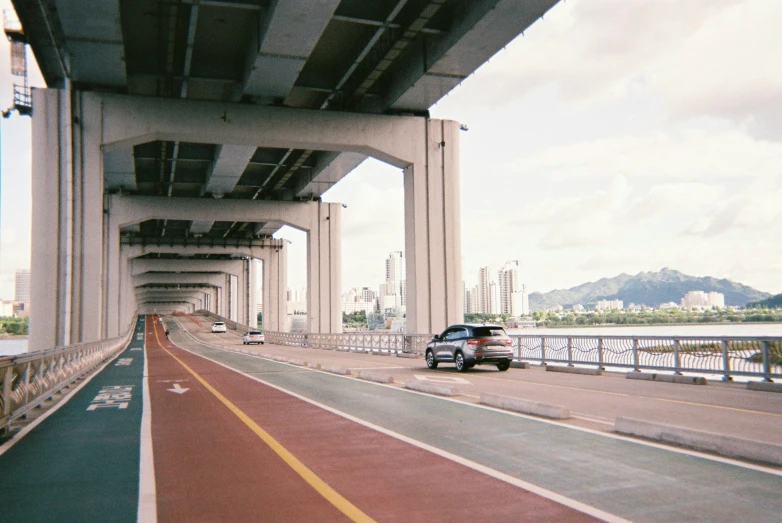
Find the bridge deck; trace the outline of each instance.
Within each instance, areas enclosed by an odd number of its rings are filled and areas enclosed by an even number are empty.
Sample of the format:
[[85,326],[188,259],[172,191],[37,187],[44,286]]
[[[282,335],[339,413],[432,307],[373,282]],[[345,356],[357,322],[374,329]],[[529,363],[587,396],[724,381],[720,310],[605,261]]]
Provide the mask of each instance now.
[[[434,397],[225,350],[220,346],[242,346],[235,334],[208,335],[207,326],[184,318],[169,324],[171,339],[166,341],[161,324],[147,324],[145,350],[139,339],[25,436],[0,448],[0,501],[4,519],[26,521],[226,521],[344,521],[348,520],[405,521],[576,521],[593,519],[647,521],[776,521],[782,511],[780,471],[650,445],[589,430],[488,409],[471,403]],[[540,376],[524,371],[494,372],[486,370],[458,376],[449,372],[430,373],[419,359],[407,362],[298,348],[311,358],[359,359],[356,365],[421,376],[458,378],[466,390],[491,382],[506,388],[522,373],[528,383]],[[556,386],[570,388],[570,396],[581,396],[576,384]],[[752,409],[734,406],[734,415],[748,415]],[[259,352],[285,351],[290,349],[261,346]]]

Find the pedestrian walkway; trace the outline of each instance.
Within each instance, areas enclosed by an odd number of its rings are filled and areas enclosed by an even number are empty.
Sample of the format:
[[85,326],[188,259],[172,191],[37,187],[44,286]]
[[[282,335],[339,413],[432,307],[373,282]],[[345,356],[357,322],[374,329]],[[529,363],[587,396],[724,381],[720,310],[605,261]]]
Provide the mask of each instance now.
[[74,391],[70,398],[61,402],[35,425],[28,426],[29,433],[0,447],[0,516],[1,521],[30,522],[75,522],[79,521],[136,522],[139,496],[140,430],[142,416],[144,359],[143,342],[144,322],[139,320],[131,343],[118,357],[107,363],[104,369]]

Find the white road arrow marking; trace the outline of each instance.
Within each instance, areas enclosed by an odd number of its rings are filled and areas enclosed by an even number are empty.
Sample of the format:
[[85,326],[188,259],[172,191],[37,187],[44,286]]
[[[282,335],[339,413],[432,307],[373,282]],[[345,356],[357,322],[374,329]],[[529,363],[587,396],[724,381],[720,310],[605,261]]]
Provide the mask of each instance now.
[[188,388],[182,388],[178,383],[174,383],[173,388],[171,389],[166,389],[172,392],[174,392],[178,394],[182,394],[188,391],[190,389]]

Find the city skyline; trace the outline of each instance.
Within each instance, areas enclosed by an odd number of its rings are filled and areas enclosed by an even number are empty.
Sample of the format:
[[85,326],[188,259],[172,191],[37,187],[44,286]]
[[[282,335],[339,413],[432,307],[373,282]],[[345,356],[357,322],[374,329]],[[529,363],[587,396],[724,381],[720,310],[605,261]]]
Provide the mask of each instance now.
[[[433,117],[457,120],[471,129],[460,134],[461,215],[463,278],[467,282],[487,260],[521,260],[529,293],[565,289],[609,275],[655,271],[667,265],[692,275],[726,278],[774,295],[782,291],[782,192],[782,113],[776,101],[782,78],[776,55],[780,40],[773,21],[782,18],[782,3],[771,0],[691,0],[685,4],[668,0],[569,0],[559,4],[430,110]],[[369,261],[404,247],[402,176],[399,170],[370,159],[325,195],[323,200],[343,202],[343,289],[382,279],[382,270]],[[13,297],[14,271],[29,267],[30,233],[30,119],[16,115],[0,122],[2,138],[2,228],[0,250],[0,299]],[[305,234],[287,229],[277,235],[291,239],[288,274],[290,287],[300,286],[306,273]],[[13,97],[7,40],[0,42],[0,102],[6,108]],[[31,86],[43,86],[30,52]],[[11,8],[9,0],[0,0],[0,7]]]

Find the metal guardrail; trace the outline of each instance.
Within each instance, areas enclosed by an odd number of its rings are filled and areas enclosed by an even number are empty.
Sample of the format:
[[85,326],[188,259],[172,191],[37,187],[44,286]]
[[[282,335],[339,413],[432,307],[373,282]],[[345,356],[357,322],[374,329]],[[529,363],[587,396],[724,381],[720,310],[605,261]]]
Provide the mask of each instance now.
[[119,337],[100,341],[53,348],[17,356],[0,357],[0,432],[6,432],[13,421],[24,416],[29,412],[82,376],[90,372],[129,344],[135,325],[135,320],[126,333]]
[[[569,366],[595,367],[600,369],[613,368],[637,371],[652,370],[675,373],[703,373],[721,375],[724,380],[730,380],[734,376],[759,377],[767,381],[782,377],[782,337],[761,338],[753,337],[586,336],[566,335],[512,335],[515,360],[551,364],[563,364]],[[274,344],[305,346],[361,352],[392,353],[406,352],[423,354],[432,335],[410,335],[386,333],[299,334],[275,332],[265,332],[266,341]]]
[[594,336],[569,335],[512,335],[515,359],[547,364],[552,363],[596,367],[602,369],[613,367],[636,371],[657,370],[678,374],[685,373],[705,373],[719,375],[725,380],[730,380],[734,376],[761,377],[766,381],[782,377],[782,337],[714,337],[692,336]]
[[[733,376],[755,377],[768,381],[782,378],[782,337],[666,336],[598,336],[576,335],[511,335],[515,360],[538,363],[542,365],[557,364],[572,366],[594,367],[600,369],[614,368],[634,371],[653,370],[677,374],[690,373],[721,375],[723,380],[731,380]],[[336,334],[289,333],[264,331],[265,338],[268,343],[372,353],[423,353],[433,334],[410,335],[385,332],[355,332]],[[209,313],[210,317],[221,320],[239,330],[251,328]]]
[[383,333],[357,332],[334,334],[317,334],[270,332],[266,331],[264,335],[267,342],[276,344],[306,346],[323,349],[340,350],[369,353],[389,354],[412,353],[418,353],[423,354],[427,342],[431,339],[432,335],[407,335],[400,333]]

